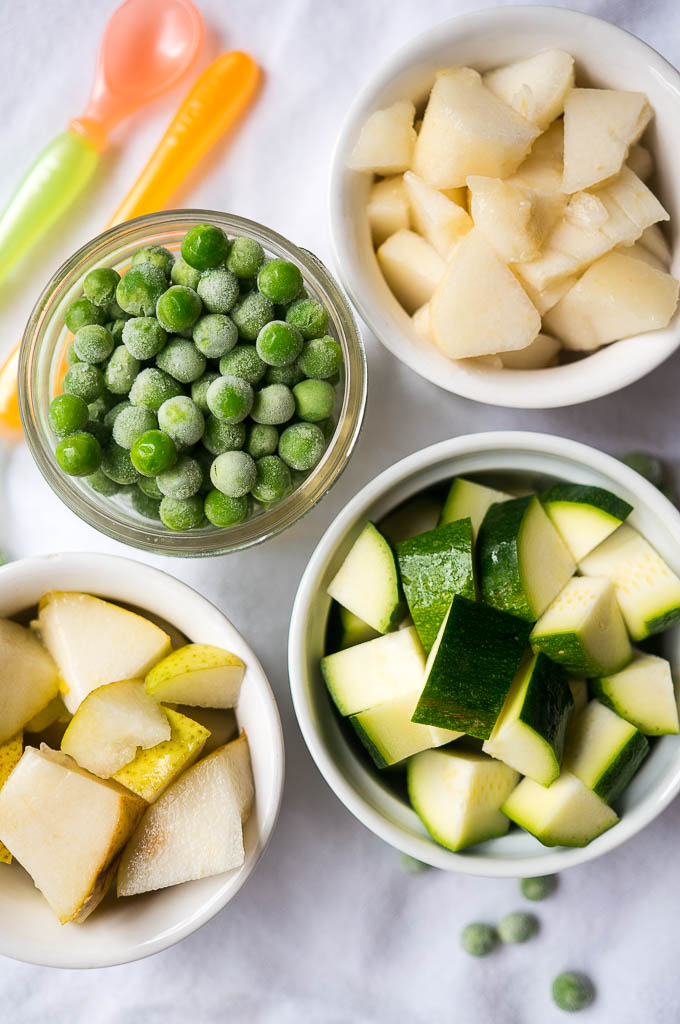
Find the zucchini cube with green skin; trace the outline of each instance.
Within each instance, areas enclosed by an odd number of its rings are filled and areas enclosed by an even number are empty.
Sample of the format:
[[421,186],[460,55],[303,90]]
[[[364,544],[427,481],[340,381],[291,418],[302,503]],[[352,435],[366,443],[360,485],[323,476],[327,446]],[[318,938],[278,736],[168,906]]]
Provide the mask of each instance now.
[[591,680],[590,685],[593,695],[618,715],[630,722],[645,735],[655,736],[677,734],[680,730],[678,716],[678,704],[670,664],[665,659],[635,650],[632,662],[619,672],[605,677]]
[[574,559],[578,562],[617,529],[633,510],[632,506],[607,490],[599,487],[561,482],[552,486],[541,495],[541,502],[551,521],[564,541]]
[[568,672],[586,677],[593,677],[618,671],[631,660],[632,651],[621,612],[611,583],[607,578],[573,577],[537,622],[531,632],[531,642],[535,650],[543,651],[550,659],[562,665]]
[[395,698],[422,689],[425,675],[425,654],[414,626],[397,631],[326,656],[321,661],[321,671],[329,692],[341,715],[346,716],[353,715]]
[[410,803],[435,841],[454,851],[504,835],[508,831],[509,821],[501,811],[502,804],[511,794],[519,778],[518,773],[511,768],[480,753],[445,749],[420,753],[410,758],[407,764],[407,781]]
[[596,700],[591,700],[576,718],[570,733],[564,760],[564,769],[577,777],[605,802],[612,803],[621,796],[649,751],[648,741],[638,729]]
[[490,737],[526,650],[530,629],[529,623],[498,610],[456,595],[430,654],[425,671],[425,684],[413,716],[414,722],[462,732],[481,739]]
[[326,591],[331,597],[380,633],[384,634],[396,629],[405,612],[405,608],[395,556],[390,545],[373,523],[368,522],[359,535]]
[[588,685],[585,679],[569,678],[568,683],[572,695],[573,703],[573,716],[575,716],[584,708],[588,701]]
[[436,640],[442,622],[446,616],[454,596],[458,593],[474,601],[476,595],[471,520],[466,518],[439,527],[397,544],[396,551],[400,574],[409,610],[425,651],[429,652]]
[[381,769],[400,762],[409,757],[422,751],[442,746],[459,738],[463,733],[414,723],[411,719],[420,694],[418,690],[413,693],[393,699],[352,716],[349,720],[377,767]]
[[548,787],[559,775],[567,728],[573,708],[573,700],[564,670],[540,653],[526,658],[516,676],[490,738],[483,745],[483,751],[543,785]]
[[547,788],[529,778],[524,778],[506,799],[501,809],[509,819],[532,834],[545,846],[584,847],[618,822],[618,815],[578,778],[570,772],[563,770],[559,777]]
[[340,634],[340,649],[344,649],[377,638],[380,634],[357,616],[347,609],[338,604],[339,612]]
[[478,574],[483,600],[494,607],[531,622],[537,620],[573,575],[576,565],[565,544],[535,496],[526,496],[491,505],[484,518],[477,539]]
[[488,509],[492,504],[508,500],[510,495],[458,476],[452,482],[441,514],[440,525],[470,517],[473,535],[475,539]]
[[647,541],[625,522],[600,545],[580,561],[579,569],[585,576],[605,576],[612,581],[631,638],[637,642],[666,629],[680,619],[680,579]]

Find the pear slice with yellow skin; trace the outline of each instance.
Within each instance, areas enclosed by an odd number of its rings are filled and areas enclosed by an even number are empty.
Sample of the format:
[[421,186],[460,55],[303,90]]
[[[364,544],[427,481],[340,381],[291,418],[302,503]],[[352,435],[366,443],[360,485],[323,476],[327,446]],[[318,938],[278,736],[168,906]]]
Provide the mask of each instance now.
[[145,678],[146,692],[159,701],[175,702],[191,706],[218,708],[228,708],[236,706],[246,665],[239,657],[219,647],[202,644],[189,644],[174,651],[152,668]]
[[63,736],[61,745],[62,751],[74,758],[78,765],[101,778],[109,778],[133,760],[139,747],[147,749],[171,738],[171,727],[166,712],[146,693],[141,680],[121,680],[98,688],[90,693],[81,703]]
[[[23,751],[23,735],[21,731],[0,746],[0,788],[2,787],[21,758]],[[12,856],[10,852],[4,844],[0,841],[0,863],[10,864],[12,860]]]
[[194,720],[170,708],[163,708],[171,726],[171,738],[150,748],[140,750],[135,758],[113,775],[114,779],[150,803],[157,799],[178,776],[195,762],[200,755],[210,734],[209,730]]
[[14,736],[24,725],[45,708],[58,693],[59,685],[59,674],[56,664],[33,631],[10,620],[0,618],[0,661],[2,672],[0,678],[0,744]]

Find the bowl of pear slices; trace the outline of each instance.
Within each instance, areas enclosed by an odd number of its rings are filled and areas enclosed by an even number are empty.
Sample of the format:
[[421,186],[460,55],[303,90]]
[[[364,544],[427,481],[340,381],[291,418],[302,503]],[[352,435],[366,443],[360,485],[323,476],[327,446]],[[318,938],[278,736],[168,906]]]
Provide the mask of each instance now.
[[678,348],[679,188],[680,145],[675,127],[680,113],[680,74],[647,44],[614,25],[578,12],[553,7],[509,6],[457,16],[413,39],[376,71],[349,111],[335,150],[330,183],[330,224],[339,276],[358,310],[382,343],[416,373],[457,395],[500,406],[544,409],[575,404],[617,391],[653,370]]
[[0,953],[29,963],[68,968],[102,967],[133,961],[162,950],[189,935],[222,909],[249,878],[275,827],[283,787],[284,747],[276,702],[256,655],[224,615],[200,594],[158,569],[112,555],[67,553],[16,561],[0,568],[0,913],[7,924],[0,939]]

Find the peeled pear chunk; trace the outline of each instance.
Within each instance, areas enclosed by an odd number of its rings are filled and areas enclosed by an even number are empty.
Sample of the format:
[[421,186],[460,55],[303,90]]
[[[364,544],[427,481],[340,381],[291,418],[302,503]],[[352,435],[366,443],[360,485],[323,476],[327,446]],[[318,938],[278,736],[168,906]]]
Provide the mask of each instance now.
[[631,258],[637,259],[662,272],[666,272],[668,268],[666,264],[647,248],[639,241],[630,246],[620,247],[612,252],[621,252],[622,254]]
[[516,170],[509,180],[516,181],[542,194],[562,195],[564,133],[562,120],[557,120],[542,134],[535,140],[529,153]]
[[[0,745],[0,790],[21,758],[23,751],[23,734],[21,731]],[[0,841],[0,863],[10,864],[12,860],[12,856],[10,852],[4,844]]]
[[411,320],[414,329],[420,338],[426,342],[433,343],[430,320],[430,307],[428,302],[422,306],[412,315]]
[[58,668],[53,659],[33,631],[7,619],[0,619],[0,743],[4,742],[17,733],[28,722],[48,705],[57,695],[60,681]]
[[0,791],[0,839],[29,874],[61,922],[82,921],[96,908],[108,889],[120,851],[135,828],[145,807],[144,801],[115,782],[104,781],[79,768],[72,759],[43,745],[40,750],[29,746]]
[[576,282],[578,278],[574,275],[558,279],[556,282],[540,291],[532,287],[528,282],[517,275],[519,280],[531,301],[541,316],[548,312],[566,293]]
[[377,250],[377,259],[382,272],[391,290],[404,309],[410,314],[429,300],[442,277],[444,273],[445,263],[434,247],[418,234],[409,230],[400,230],[388,238]]
[[455,67],[438,73],[429,98],[415,148],[412,167],[415,173],[437,189],[456,188],[464,185],[468,176],[475,174],[504,178],[516,170],[540,131],[485,87],[478,71],[464,67]]
[[38,625],[43,642],[56,662],[62,678],[61,689],[65,705],[72,714],[89,692],[100,686],[115,681],[143,677],[153,665],[170,651],[170,639],[164,631],[144,617],[112,603],[88,594],[54,591],[43,596],[39,606]]
[[652,117],[652,109],[643,93],[604,89],[574,88],[567,95],[564,106],[564,192],[571,193],[589,188],[618,173],[626,160],[630,146],[637,142]]
[[488,355],[524,348],[532,342],[541,329],[541,319],[521,285],[480,231],[475,228],[462,239],[447,265],[445,273],[430,302],[430,318],[432,335],[436,344],[449,357],[456,359]]
[[231,743],[201,760],[181,775],[148,809],[123,854],[118,874],[118,896],[128,896],[218,874],[242,866],[245,856],[243,841],[242,812],[248,797],[248,781],[244,765],[244,756],[228,752]]
[[638,240],[639,245],[645,248],[662,262],[667,270],[669,268],[672,260],[672,255],[670,247],[660,226],[655,223],[644,230]]
[[408,229],[410,225],[410,210],[409,199],[403,175],[394,175],[376,182],[371,186],[367,206],[367,215],[374,245],[379,246],[387,237],[401,229]]
[[587,351],[592,350],[610,342],[667,326],[677,307],[679,284],[672,276],[635,257],[619,252],[611,252],[594,263],[568,292],[544,317],[545,329],[559,337],[566,348]]
[[551,224],[543,214],[540,196],[525,186],[495,178],[474,175],[468,177],[467,182],[471,197],[470,210],[475,227],[482,231],[504,262],[509,263],[534,259],[539,255],[542,244]]
[[362,128],[349,160],[349,167],[355,170],[371,172],[387,176],[401,173],[411,166],[417,136],[413,124],[416,110],[412,102],[406,101],[399,101],[385,109],[376,111],[368,117]]
[[131,761],[113,775],[114,779],[150,803],[157,799],[174,780],[199,757],[210,734],[209,730],[199,723],[171,708],[164,708],[171,730],[170,738],[146,749],[141,749]]
[[219,647],[203,644],[189,644],[174,651],[148,673],[145,680],[146,691],[157,700],[213,708],[232,708],[238,703],[241,685],[245,671],[245,665],[241,658]]
[[525,348],[504,353],[502,357],[502,365],[506,368],[520,370],[529,370],[549,367],[557,364],[558,356],[561,346],[558,340],[544,333],[539,333],[534,340]]
[[83,700],[63,735],[61,748],[83,768],[102,778],[109,778],[130,762],[136,755],[138,746],[147,749],[171,738],[171,727],[163,708],[145,692],[143,681],[138,680],[123,680],[108,684],[93,691]]
[[574,58],[564,51],[557,49],[547,49],[528,58],[488,72],[483,77],[484,85],[497,96],[529,121],[544,129],[563,113],[566,96],[574,84]]
[[443,259],[447,258],[456,242],[473,227],[472,219],[465,209],[452,201],[415,174],[409,171],[403,177],[410,203],[414,229],[431,244]]

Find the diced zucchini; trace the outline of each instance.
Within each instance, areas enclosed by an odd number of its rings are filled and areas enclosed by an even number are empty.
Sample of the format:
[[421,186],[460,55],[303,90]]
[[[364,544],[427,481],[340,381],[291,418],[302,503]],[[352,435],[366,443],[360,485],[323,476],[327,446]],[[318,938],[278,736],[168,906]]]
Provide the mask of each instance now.
[[588,685],[585,679],[579,678],[569,678],[568,683],[572,695],[573,703],[573,709],[572,720],[585,706],[588,701]]
[[525,652],[530,630],[530,624],[501,611],[456,595],[429,656],[426,668],[426,681],[413,717],[414,722],[460,731],[481,739],[489,738]]
[[518,775],[513,769],[480,753],[454,750],[425,751],[410,758],[407,765],[407,779],[409,796],[412,806],[433,838],[448,849],[455,851],[505,834],[510,825],[500,808],[517,783]]
[[342,605],[338,605],[340,629],[339,648],[344,649],[377,638],[380,634],[357,616]]
[[340,568],[328,587],[328,594],[355,615],[380,633],[386,633],[396,628],[403,617],[405,609],[395,557],[391,546],[374,525],[369,522],[364,528],[349,552]]
[[483,751],[500,760],[545,786],[549,786],[559,775],[567,727],[574,704],[564,670],[541,653],[525,658],[516,676],[490,738],[483,745]]
[[562,589],[573,574],[576,566],[566,546],[535,496],[526,496],[493,505],[487,511],[477,537],[477,552],[479,579],[483,600],[490,605],[534,623]]
[[441,514],[441,501],[429,492],[421,492],[403,502],[380,521],[379,530],[393,546],[402,541],[432,529],[437,525]]
[[345,716],[352,715],[389,700],[422,689],[425,667],[425,654],[414,626],[398,631],[326,656],[321,661],[321,670],[328,689],[340,713]]
[[550,659],[563,665],[568,672],[587,677],[598,676],[618,671],[630,661],[632,651],[624,623],[611,582],[605,578],[573,577],[537,622],[531,634],[531,642],[534,648],[543,651]]
[[564,769],[577,777],[598,796],[607,803],[615,802],[627,787],[649,750],[649,743],[638,729],[596,700],[592,700],[578,715],[571,730],[564,759]]
[[454,595],[459,594],[474,601],[476,594],[474,571],[471,523],[469,517],[439,527],[397,544],[396,551],[400,575],[410,613],[426,652],[430,651],[437,637],[441,624],[448,612]]
[[441,514],[440,525],[455,521],[467,517],[471,519],[473,538],[476,536],[488,509],[493,503],[506,501],[510,496],[505,493],[466,479],[459,477],[454,479],[451,485]]
[[379,769],[395,764],[416,753],[446,744],[459,738],[462,734],[448,729],[440,729],[415,723],[411,719],[420,694],[419,689],[413,693],[399,697],[351,716],[349,720]]
[[564,770],[551,786],[545,788],[530,778],[524,778],[505,801],[501,809],[511,820],[531,833],[545,846],[556,846],[583,847],[618,822],[618,816],[607,804],[574,775]]
[[632,506],[612,493],[600,487],[567,483],[560,483],[552,486],[541,495],[541,503],[574,558],[577,562],[615,531],[633,510]]
[[665,659],[635,650],[633,661],[620,672],[602,678],[590,680],[593,695],[623,718],[637,727],[643,734],[653,736],[679,733],[678,706],[670,665]]
[[664,630],[680,619],[680,579],[645,539],[631,527],[625,523],[580,562],[580,569],[586,576],[605,576],[612,580],[629,633],[634,641],[639,641]]

